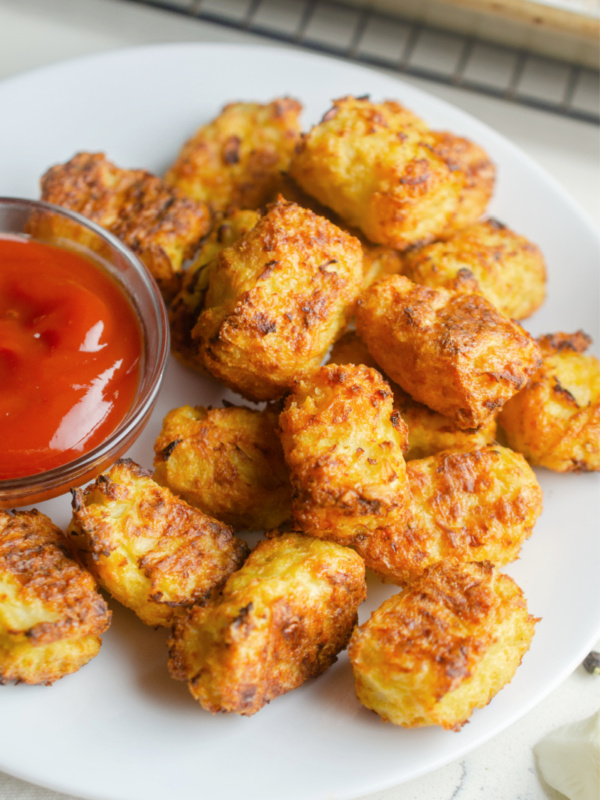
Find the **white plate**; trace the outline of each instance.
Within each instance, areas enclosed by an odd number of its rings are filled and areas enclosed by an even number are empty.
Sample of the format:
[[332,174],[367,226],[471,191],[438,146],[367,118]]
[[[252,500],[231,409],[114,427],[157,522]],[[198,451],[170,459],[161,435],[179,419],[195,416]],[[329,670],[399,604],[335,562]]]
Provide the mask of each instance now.
[[[207,798],[257,800],[330,800],[356,797],[419,776],[461,756],[515,721],[544,697],[576,667],[598,635],[600,544],[598,534],[598,476],[541,473],[546,508],[519,561],[508,570],[525,590],[531,612],[542,617],[531,649],[513,681],[458,734],[435,729],[406,731],[384,724],[355,700],[350,666],[345,655],[324,676],[277,700],[251,719],[208,715],[190,697],[185,686],[167,677],[164,633],[147,628],[113,602],[114,619],[99,656],[78,673],[48,687],[7,686],[0,689],[0,768],[14,775],[68,793],[101,800],[153,800]],[[0,194],[37,197],[39,176],[52,164],[67,160],[78,150],[102,150],[119,165],[163,171],[195,128],[215,115],[226,101],[245,99],[267,100],[286,93],[305,103],[305,124],[315,123],[338,95],[370,93],[374,99],[397,98],[437,127],[464,134],[485,146],[498,166],[499,181],[491,212],[541,245],[547,258],[550,278],[548,302],[529,325],[534,333],[584,328],[598,340],[598,236],[556,184],[510,143],[462,112],[405,84],[372,71],[325,58],[272,48],[193,44],[147,47],[78,60],[17,77],[0,85]],[[130,455],[147,467],[152,466],[152,445],[165,412],[176,405],[219,402],[219,388],[171,363],[155,415]],[[70,508],[67,496],[42,506],[59,525],[67,524]],[[363,619],[393,590],[374,583],[362,612]]]

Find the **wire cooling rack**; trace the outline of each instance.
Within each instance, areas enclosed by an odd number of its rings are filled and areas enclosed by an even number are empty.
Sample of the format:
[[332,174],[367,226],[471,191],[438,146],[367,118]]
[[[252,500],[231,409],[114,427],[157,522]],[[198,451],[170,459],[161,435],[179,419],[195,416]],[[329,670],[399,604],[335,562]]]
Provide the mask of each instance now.
[[525,49],[506,46],[368,9],[362,9],[334,0],[126,0],[156,7],[183,15],[304,47],[308,49],[465,89],[594,124],[600,124],[600,88],[598,71],[584,66],[538,55]]

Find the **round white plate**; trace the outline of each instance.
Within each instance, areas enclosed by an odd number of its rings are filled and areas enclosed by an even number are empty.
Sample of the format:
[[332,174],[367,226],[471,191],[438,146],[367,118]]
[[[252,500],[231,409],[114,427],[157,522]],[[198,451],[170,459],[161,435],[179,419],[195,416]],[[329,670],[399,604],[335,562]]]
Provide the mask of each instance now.
[[[592,475],[555,475],[541,470],[546,508],[519,561],[508,570],[524,589],[532,613],[542,618],[532,645],[513,681],[458,734],[435,729],[403,730],[384,723],[355,700],[350,666],[345,655],[323,676],[278,699],[252,718],[208,715],[192,699],[185,686],[170,679],[166,666],[165,633],[145,627],[132,614],[113,603],[114,621],[98,657],[77,673],[49,687],[0,686],[0,770],[51,788],[97,800],[149,800],[215,798],[222,800],[345,800],[416,777],[461,756],[511,724],[544,697],[575,668],[599,633],[599,595],[598,478]],[[265,100],[288,93],[305,103],[305,125],[318,121],[334,97],[351,94],[400,100],[434,126],[467,136],[485,146],[498,166],[498,186],[490,212],[543,247],[550,275],[548,302],[527,326],[535,333],[584,329],[598,340],[598,236],[559,187],[522,153],[490,129],[455,108],[383,74],[322,57],[272,48],[192,44],[145,47],[66,63],[11,79],[0,85],[0,194],[38,197],[38,179],[50,165],[67,160],[78,150],[103,151],[120,166],[163,171],[195,128],[215,115],[228,100]],[[177,405],[219,403],[220,387],[171,363],[155,414],[130,455],[144,466],[151,467],[154,441],[165,413]],[[60,525],[66,525],[70,511],[69,499],[61,496],[42,507]],[[363,620],[394,589],[373,583],[361,614]]]

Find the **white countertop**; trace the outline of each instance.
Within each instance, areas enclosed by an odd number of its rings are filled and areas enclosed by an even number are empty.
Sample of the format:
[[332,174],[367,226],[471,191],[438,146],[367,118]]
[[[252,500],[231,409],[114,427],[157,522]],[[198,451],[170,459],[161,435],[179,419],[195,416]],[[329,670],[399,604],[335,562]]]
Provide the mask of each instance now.
[[[111,0],[0,0],[0,78],[67,58],[140,44],[178,41],[269,42],[259,37],[154,9]],[[600,708],[600,677],[589,675],[580,667],[539,705],[507,730],[463,759],[416,780],[371,796],[369,800],[489,800],[557,800],[562,796],[543,784],[538,775],[531,747],[548,732],[562,724],[586,717]],[[600,166],[598,129],[593,126],[429,82],[405,78],[416,85],[455,104],[494,127],[521,148],[557,179],[594,224],[600,228]],[[34,786],[0,773],[0,800],[65,800],[65,796]]]

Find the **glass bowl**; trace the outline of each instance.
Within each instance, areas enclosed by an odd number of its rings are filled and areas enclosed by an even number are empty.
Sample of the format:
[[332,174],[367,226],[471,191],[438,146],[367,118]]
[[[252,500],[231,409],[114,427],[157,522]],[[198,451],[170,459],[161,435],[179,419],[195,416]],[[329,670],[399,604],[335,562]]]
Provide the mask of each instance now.
[[134,310],[140,324],[142,347],[138,385],[134,399],[124,418],[102,443],[63,465],[29,476],[0,480],[0,509],[6,509],[40,502],[61,494],[94,478],[125,453],[141,433],[153,409],[163,378],[169,351],[169,328],[166,310],[155,281],[141,261],[114,236],[81,215],[45,202],[14,198],[0,198],[0,237],[17,236],[66,249],[86,258],[108,273],[121,287]]

